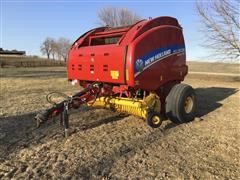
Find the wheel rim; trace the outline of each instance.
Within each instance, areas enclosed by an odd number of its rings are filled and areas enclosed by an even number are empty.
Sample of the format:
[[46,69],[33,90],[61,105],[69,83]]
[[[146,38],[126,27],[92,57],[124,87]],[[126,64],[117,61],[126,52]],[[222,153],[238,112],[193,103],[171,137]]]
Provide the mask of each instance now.
[[160,121],[160,117],[156,116],[153,116],[152,119],[153,124],[155,125],[159,124],[161,120]]
[[185,101],[184,108],[186,113],[190,113],[192,111],[193,105],[193,101],[192,97],[188,96]]

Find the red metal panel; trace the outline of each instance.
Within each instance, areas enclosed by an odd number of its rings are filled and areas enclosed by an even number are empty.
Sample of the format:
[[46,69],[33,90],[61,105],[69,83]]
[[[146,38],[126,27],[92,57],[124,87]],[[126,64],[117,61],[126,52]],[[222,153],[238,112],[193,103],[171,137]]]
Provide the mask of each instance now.
[[[69,57],[68,68],[68,78],[72,80],[74,79],[90,81],[95,81],[108,82],[122,84],[125,82],[124,77],[124,51],[125,47],[113,44],[115,45],[90,46],[92,47],[83,47],[79,49],[74,52],[70,53]],[[112,73],[118,73],[117,78]]]
[[[95,29],[87,33],[78,39],[69,51],[68,64],[68,77],[70,80],[77,79],[81,81],[95,81],[112,83],[113,85],[124,84],[137,88],[149,90],[155,90],[164,84],[170,81],[182,81],[187,73],[185,50],[184,41],[182,33],[182,29],[175,18],[167,17],[159,17],[151,20],[143,20],[129,27],[113,28],[104,27]],[[121,34],[122,36],[115,44],[101,45],[101,43],[96,45],[90,43],[92,38],[109,37],[116,36]],[[144,63],[142,72],[136,71],[137,61]]]
[[[160,57],[160,61],[158,63],[158,58],[154,59],[152,65],[151,65],[137,76],[135,75],[135,84],[136,88],[151,90],[155,90],[165,83],[169,81],[182,81],[187,72],[186,71],[185,50],[180,52],[174,53],[172,52],[166,56]],[[149,53],[149,57],[151,61],[151,56],[155,56],[154,51],[162,48],[167,50],[170,49],[174,49],[171,47],[177,46],[185,48],[184,41],[181,28],[174,26],[164,25],[166,26],[160,26],[150,29],[152,30],[147,31],[140,36],[133,42],[132,47],[134,54],[132,58],[134,59],[134,64],[139,59],[145,56]]]

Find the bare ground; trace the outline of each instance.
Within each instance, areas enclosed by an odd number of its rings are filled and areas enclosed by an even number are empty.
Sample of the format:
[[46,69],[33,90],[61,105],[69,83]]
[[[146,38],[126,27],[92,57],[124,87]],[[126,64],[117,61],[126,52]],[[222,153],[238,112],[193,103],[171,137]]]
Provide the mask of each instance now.
[[48,92],[58,90],[69,94],[77,91],[76,87],[70,86],[66,81],[64,70],[60,68],[53,69],[49,68],[35,69],[28,69],[26,73],[20,69],[13,69],[3,70],[1,74],[1,95],[0,142],[0,178],[5,179],[18,178],[29,179],[145,179],[240,179],[240,160],[239,156],[240,138],[240,116],[240,94],[239,90],[240,82],[235,77],[217,78],[213,76],[192,74],[187,77],[185,82],[195,87],[198,98],[198,117],[192,122],[185,124],[174,124],[166,120],[159,129],[153,129],[147,126],[145,122],[138,117],[125,115],[103,109],[96,109],[84,106],[78,110],[73,110],[70,121],[71,129],[71,137],[63,139],[63,132],[57,120],[51,121],[37,129],[33,118],[37,112],[48,106],[44,97]]

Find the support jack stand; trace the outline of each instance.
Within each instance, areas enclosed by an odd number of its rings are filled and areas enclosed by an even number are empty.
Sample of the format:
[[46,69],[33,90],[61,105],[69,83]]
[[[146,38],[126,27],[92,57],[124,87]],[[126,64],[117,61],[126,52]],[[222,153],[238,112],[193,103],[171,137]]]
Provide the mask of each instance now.
[[69,127],[69,102],[65,101],[67,102],[64,102],[64,108],[63,115],[63,120],[62,118],[61,116],[60,123],[61,123],[62,119],[63,121],[64,129],[64,134],[66,138],[69,136],[69,131],[68,133],[69,129],[68,131]]

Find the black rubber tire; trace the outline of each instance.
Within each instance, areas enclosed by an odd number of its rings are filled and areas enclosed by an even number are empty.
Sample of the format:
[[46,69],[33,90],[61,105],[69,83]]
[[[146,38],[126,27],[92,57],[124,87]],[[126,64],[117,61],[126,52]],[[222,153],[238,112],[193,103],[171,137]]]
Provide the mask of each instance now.
[[[148,114],[147,120],[147,124],[151,127],[153,128],[157,128],[161,126],[163,119],[163,118],[160,113],[156,112],[154,112],[150,111]],[[159,122],[154,121],[154,118],[159,118]]]
[[[191,86],[184,84],[176,84],[171,90],[166,99],[166,114],[167,116],[172,122],[177,123],[183,123],[191,121],[195,118],[196,110],[197,109],[196,104],[196,96],[194,90]],[[188,97],[190,97],[192,101],[192,107],[189,112],[186,112],[185,107],[185,102]]]

